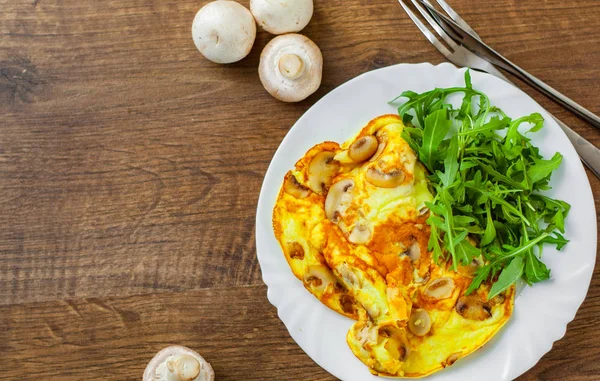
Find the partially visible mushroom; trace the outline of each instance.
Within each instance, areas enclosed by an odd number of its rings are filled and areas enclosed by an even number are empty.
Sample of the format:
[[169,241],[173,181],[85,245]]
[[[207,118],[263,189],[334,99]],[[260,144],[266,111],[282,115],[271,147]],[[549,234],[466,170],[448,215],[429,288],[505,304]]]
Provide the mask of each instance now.
[[474,257],[472,261],[472,262],[467,265],[466,266],[459,263],[457,267],[457,272],[461,275],[467,277],[472,278],[475,276],[475,272],[484,264],[483,258],[482,260],[481,257]]
[[378,149],[379,144],[377,138],[371,135],[365,135],[353,142],[350,146],[348,150],[348,156],[355,162],[360,163],[369,159],[375,154]]
[[175,345],[165,348],[158,352],[148,364],[143,375],[143,381],[214,381],[214,372],[210,364],[201,356],[196,352],[184,346]]
[[281,34],[301,31],[309,22],[313,13],[313,0],[250,0],[250,9],[258,24],[266,31],[273,34]]
[[390,356],[402,362],[406,360],[410,353],[410,348],[408,343],[405,339],[401,339],[398,335],[394,335],[389,338],[384,339],[385,342],[383,346],[389,352]]
[[304,259],[305,253],[303,246],[300,243],[296,242],[288,242],[287,246],[289,258],[302,260]]
[[506,298],[505,294],[503,293],[501,293],[489,300],[488,301],[489,305],[492,307],[496,305],[502,304],[505,302]]
[[441,277],[431,281],[424,290],[424,294],[429,297],[433,299],[438,300],[449,298],[451,296],[455,286],[453,279],[448,277]]
[[410,258],[412,263],[414,263],[420,259],[421,253],[420,247],[418,241],[415,240],[411,245],[406,252],[406,255]]
[[463,296],[459,298],[456,304],[455,309],[459,315],[466,319],[473,320],[477,320],[481,321],[489,318],[492,316],[491,309],[492,308],[490,304],[482,300],[478,297],[474,295],[467,296]]
[[310,189],[307,187],[299,183],[295,176],[290,171],[286,176],[284,182],[284,191],[298,199],[307,198],[310,194]]
[[347,287],[351,289],[360,289],[362,286],[360,280],[347,263],[343,263],[337,267],[340,276]]
[[232,63],[242,59],[248,55],[254,43],[256,35],[256,25],[253,16],[249,10],[237,2],[228,0],[209,2],[199,10],[194,19],[192,27],[192,36],[197,49],[208,59],[217,63]]
[[442,364],[444,367],[453,365],[460,357],[460,354],[461,356],[462,352],[455,352],[448,356],[448,357],[445,362],[445,363]]
[[378,158],[383,152],[386,147],[388,138],[387,135],[386,131],[382,130],[379,130],[375,132],[375,136],[378,142],[378,146],[376,151],[371,157],[368,161],[372,162],[378,159]]
[[335,152],[329,151],[318,152],[312,159],[308,167],[308,185],[315,193],[323,193],[329,189],[334,178],[337,174],[339,170],[339,163],[334,160]]
[[371,235],[371,231],[368,226],[358,223],[352,230],[348,238],[349,241],[356,244],[364,244],[370,241]]
[[305,36],[298,34],[286,34],[274,38],[266,45],[261,54],[259,66],[259,77],[265,89],[274,97],[285,102],[297,102],[306,98],[317,90],[320,86],[322,75],[323,60],[321,52],[317,45]]
[[365,175],[366,180],[373,185],[377,187],[386,188],[394,188],[402,184],[405,178],[404,173],[400,170],[395,170],[386,173],[379,170],[375,168],[369,168]]
[[351,193],[354,186],[354,181],[350,179],[344,179],[337,182],[331,186],[329,190],[326,198],[324,207],[326,216],[330,221],[336,222],[339,217],[340,212],[339,208],[351,198]]
[[330,269],[325,266],[321,265],[312,265],[308,267],[303,280],[306,287],[319,292],[324,292],[329,284],[336,284],[336,279]]

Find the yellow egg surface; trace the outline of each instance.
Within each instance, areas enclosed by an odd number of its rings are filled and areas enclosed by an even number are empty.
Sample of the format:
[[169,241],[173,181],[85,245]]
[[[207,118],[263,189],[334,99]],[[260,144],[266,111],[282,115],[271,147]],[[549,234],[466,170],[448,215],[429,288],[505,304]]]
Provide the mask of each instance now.
[[273,213],[274,232],[293,273],[315,297],[334,311],[357,321],[347,334],[347,342],[354,354],[376,374],[395,377],[417,378],[425,376],[448,366],[482,346],[504,325],[512,313],[514,292],[512,288],[488,302],[489,285],[484,284],[470,296],[463,295],[481,259],[454,272],[451,263],[434,263],[428,248],[430,230],[426,222],[429,212],[424,203],[433,200],[427,181],[427,173],[408,144],[401,136],[404,127],[398,115],[383,115],[369,122],[357,135],[341,145],[335,142],[323,142],[310,149],[285,176]]

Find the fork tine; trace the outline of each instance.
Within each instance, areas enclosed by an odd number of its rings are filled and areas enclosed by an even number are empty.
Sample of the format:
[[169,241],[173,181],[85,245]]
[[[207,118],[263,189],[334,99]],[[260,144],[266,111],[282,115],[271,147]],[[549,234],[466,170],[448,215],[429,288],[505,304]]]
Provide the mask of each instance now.
[[452,51],[451,53],[435,36],[407,6],[402,0],[398,0],[400,4],[410,18],[415,24],[418,28],[425,36],[444,56],[448,57],[452,55]]
[[437,2],[450,17],[453,20],[471,34],[481,40],[479,36],[470,26],[466,21],[457,14],[445,0],[436,0]]
[[456,43],[452,39],[439,25],[430,15],[428,11],[427,11],[415,0],[411,0],[413,4],[416,8],[430,25],[445,42],[452,48],[456,50],[458,47]]

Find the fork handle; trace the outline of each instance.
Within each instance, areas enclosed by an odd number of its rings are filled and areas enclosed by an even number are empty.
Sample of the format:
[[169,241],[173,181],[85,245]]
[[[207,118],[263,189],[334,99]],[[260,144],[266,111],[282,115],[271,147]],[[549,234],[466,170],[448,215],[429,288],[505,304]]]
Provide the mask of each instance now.
[[516,76],[537,89],[546,95],[595,127],[600,129],[600,117],[574,101],[521,68],[504,57],[498,54],[502,60],[494,63],[497,65]]

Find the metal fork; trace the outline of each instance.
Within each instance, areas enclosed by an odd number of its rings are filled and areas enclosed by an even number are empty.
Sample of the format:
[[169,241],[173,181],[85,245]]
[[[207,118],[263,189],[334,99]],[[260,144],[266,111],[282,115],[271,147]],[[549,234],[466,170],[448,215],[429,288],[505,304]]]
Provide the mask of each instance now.
[[[430,42],[451,62],[459,66],[467,67],[488,73],[500,78],[509,83],[515,85],[511,81],[490,63],[476,55],[462,46],[457,44],[432,18],[428,12],[415,0],[411,0],[414,6],[433,29],[446,43],[450,48],[449,50],[404,2],[403,0],[398,0],[400,4],[411,19]],[[600,179],[600,150],[588,141],[582,137],[554,116],[552,116],[565,133],[573,145],[585,165]],[[448,15],[457,23],[476,37],[480,39],[474,30],[443,0],[436,0]]]

